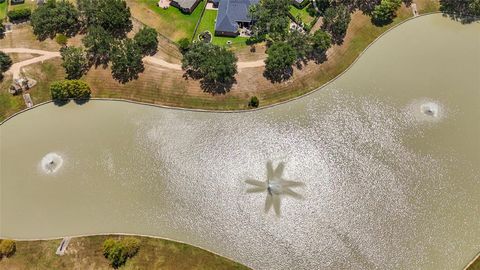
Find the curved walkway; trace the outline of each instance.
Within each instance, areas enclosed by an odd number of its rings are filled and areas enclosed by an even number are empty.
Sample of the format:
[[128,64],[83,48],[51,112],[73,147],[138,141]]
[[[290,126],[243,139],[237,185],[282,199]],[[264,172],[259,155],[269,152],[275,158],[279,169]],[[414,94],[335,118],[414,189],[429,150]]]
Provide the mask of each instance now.
[[[32,64],[39,62],[42,62],[51,58],[60,57],[60,52],[55,52],[36,49],[22,48],[5,48],[0,50],[6,53],[22,53],[37,54],[41,56],[30,59],[13,64],[7,72],[12,73],[14,78],[18,78],[23,67]],[[183,70],[180,64],[169,63],[162,59],[149,56],[143,58],[147,63],[158,66],[173,70]],[[237,65],[239,69],[248,68],[261,67],[265,65],[264,60],[256,60],[258,61],[242,62],[238,62]]]
[[0,50],[6,53],[22,53],[37,54],[41,55],[41,56],[30,59],[13,64],[7,72],[11,73],[12,74],[14,79],[19,78],[21,70],[24,66],[30,65],[38,62],[42,62],[49,59],[57,57],[61,57],[59,52],[54,52],[34,49],[24,48],[6,48]]

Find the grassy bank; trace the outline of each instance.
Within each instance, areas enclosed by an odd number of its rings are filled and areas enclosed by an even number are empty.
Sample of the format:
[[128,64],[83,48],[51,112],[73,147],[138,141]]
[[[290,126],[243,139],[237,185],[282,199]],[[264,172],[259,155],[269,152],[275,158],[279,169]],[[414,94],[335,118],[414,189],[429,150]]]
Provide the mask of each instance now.
[[[0,269],[15,269],[19,270],[28,269],[113,269],[109,264],[108,260],[103,257],[102,250],[103,243],[109,236],[92,236],[88,237],[81,237],[72,239],[64,256],[56,256],[55,252],[62,239],[43,241],[21,241],[17,242],[16,253],[11,257],[0,260]],[[184,244],[160,239],[145,237],[134,237],[140,240],[140,248],[137,254],[132,258],[128,260],[126,264],[118,269],[157,269],[170,270],[193,269],[249,269],[249,268],[199,248]],[[118,236],[110,236],[110,237],[118,238]]]
[[[410,8],[403,6],[398,10],[398,15],[392,23],[382,27],[378,27],[372,24],[370,18],[358,11],[353,14],[344,43],[340,46],[331,47],[327,61],[319,65],[311,62],[300,70],[295,69],[293,77],[286,83],[272,83],[263,76],[264,67],[240,69],[236,77],[237,82],[229,92],[218,94],[214,94],[204,91],[200,86],[199,81],[185,78],[183,72],[146,65],[145,70],[137,80],[124,84],[120,84],[112,79],[110,69],[91,69],[83,79],[92,87],[92,96],[102,98],[121,98],[155,104],[179,107],[219,110],[230,110],[247,109],[250,96],[257,96],[260,100],[260,107],[292,99],[318,88],[341,73],[350,66],[365,48],[384,32],[411,17],[412,13]],[[48,85],[54,80],[60,79],[64,76],[59,59],[45,61],[44,66],[31,65],[40,70],[31,76],[42,77],[41,84],[30,91],[35,102],[39,101],[48,100]],[[22,47],[52,50],[58,50],[58,45],[51,41],[40,42],[36,41],[30,27],[22,26],[19,30],[0,41],[0,47]],[[8,96],[8,78],[0,86],[0,120],[24,107],[17,97]],[[420,13],[424,13],[439,10],[438,0],[416,0],[417,6]],[[265,56],[263,51],[255,52],[250,52],[250,48],[246,47],[235,53],[242,54],[242,58],[250,62]],[[132,11],[145,5],[135,1],[137,5],[132,7]],[[144,13],[136,11],[131,13],[137,16]],[[167,60],[179,63],[178,58]],[[41,76],[43,72],[49,76]]]

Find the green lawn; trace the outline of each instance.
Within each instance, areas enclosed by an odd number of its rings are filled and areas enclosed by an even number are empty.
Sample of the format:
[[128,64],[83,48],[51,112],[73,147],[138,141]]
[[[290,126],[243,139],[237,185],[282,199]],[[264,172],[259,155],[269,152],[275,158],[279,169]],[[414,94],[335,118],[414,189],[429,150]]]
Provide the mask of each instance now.
[[[206,10],[203,16],[197,31],[194,38],[198,38],[198,35],[203,32],[208,30],[213,35],[215,31],[215,22],[217,15],[217,10]],[[226,46],[228,41],[232,41],[232,47],[237,48],[241,47],[246,46],[246,42],[248,38],[242,37],[228,37],[214,36],[212,42],[213,44],[221,46]]]
[[7,8],[8,4],[7,1],[9,0],[6,0],[2,3],[0,3],[0,21],[3,21],[6,16]]
[[310,15],[307,11],[308,8],[310,4],[308,6],[307,4],[304,8],[300,9],[292,5],[290,7],[290,12],[293,16],[295,18],[300,17],[302,21],[303,22],[307,25],[309,25],[315,18],[311,16]]
[[[192,38],[197,23],[200,19],[203,8],[204,9],[206,0],[202,0],[198,5],[192,14],[185,14],[175,7],[171,6],[169,8],[165,9],[160,8],[157,6],[158,0],[139,0],[137,1],[147,6],[151,10],[153,11],[159,16],[155,18],[151,18],[152,22],[153,20],[156,27],[155,27],[160,33],[174,41],[177,41],[182,38]],[[150,16],[152,15],[146,14],[141,14],[141,16]]]

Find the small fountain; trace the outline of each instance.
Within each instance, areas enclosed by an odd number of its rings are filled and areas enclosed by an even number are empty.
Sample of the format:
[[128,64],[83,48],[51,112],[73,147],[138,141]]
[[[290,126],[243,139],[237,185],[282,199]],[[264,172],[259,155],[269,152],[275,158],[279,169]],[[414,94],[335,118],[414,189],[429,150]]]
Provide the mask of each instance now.
[[42,159],[40,164],[43,171],[48,174],[52,174],[58,171],[62,165],[63,164],[63,160],[61,156],[55,153],[47,153]]
[[433,117],[438,117],[439,115],[439,105],[433,102],[425,102],[427,103],[423,103],[420,107],[422,113],[428,116]]

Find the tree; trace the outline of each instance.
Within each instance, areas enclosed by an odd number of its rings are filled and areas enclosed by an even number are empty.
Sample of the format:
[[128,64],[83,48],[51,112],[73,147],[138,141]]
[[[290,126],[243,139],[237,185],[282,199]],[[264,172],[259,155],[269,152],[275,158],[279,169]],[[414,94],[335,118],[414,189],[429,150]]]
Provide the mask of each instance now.
[[296,55],[297,60],[305,60],[307,56],[311,53],[312,49],[311,43],[310,41],[310,37],[307,33],[298,31],[296,30],[292,30],[288,35],[285,42],[289,44],[295,51],[297,56]]
[[82,77],[87,72],[89,67],[85,52],[82,48],[78,47],[71,46],[69,47],[65,47],[60,50],[61,56],[63,61],[62,65],[66,72],[67,76],[66,78],[70,80],[74,79],[78,79]]
[[192,44],[189,50],[184,55],[182,62],[182,67],[186,72],[187,74],[196,79],[202,79],[202,86],[206,91],[214,93],[223,93],[231,87],[235,81],[234,77],[237,72],[237,68],[236,64],[237,60],[236,56],[231,52],[222,47],[208,43],[200,42]]
[[13,62],[12,61],[9,55],[1,51],[0,52],[0,71],[3,72],[7,71],[11,66]]
[[382,0],[380,4],[376,6],[375,7],[372,13],[372,22],[376,25],[384,25],[392,22],[393,18],[396,16],[396,11],[401,5],[401,0]]
[[459,20],[464,23],[469,23],[477,20],[480,16],[480,0],[440,0],[440,10],[445,14],[449,15],[452,19]]
[[111,238],[105,240],[103,244],[103,251],[104,257],[108,259],[111,263],[112,267],[117,268],[125,264],[128,259],[136,255],[139,249],[140,245],[140,241],[132,237],[128,237],[121,240],[115,240]]
[[287,43],[283,42],[275,42],[267,51],[268,56],[265,62],[265,76],[274,82],[277,82],[288,79],[292,75],[293,71],[292,67],[291,67],[297,58],[297,54],[292,46]]
[[8,257],[12,256],[15,253],[16,249],[16,243],[14,240],[10,240],[4,239],[5,240],[0,240],[0,258],[4,257],[2,256]]
[[0,52],[0,80],[3,80],[3,73],[7,71],[11,66],[12,65],[12,61],[10,57],[10,56],[5,53],[1,51]]
[[153,55],[157,52],[158,48],[158,41],[157,36],[158,34],[156,30],[152,28],[148,27],[143,27],[139,32],[135,34],[134,38],[135,42],[140,49],[143,55]]
[[313,35],[311,38],[312,44],[312,52],[315,57],[318,58],[318,56],[323,56],[326,52],[331,46],[332,42],[331,37],[329,34],[322,30],[317,30]]
[[138,74],[144,71],[144,67],[142,59],[142,54],[140,49],[132,39],[126,39],[119,42],[113,47],[111,55],[112,66],[111,66],[113,78],[121,83],[125,83],[134,79],[138,79]]
[[251,16],[255,21],[253,27],[254,39],[261,40],[268,36],[273,40],[283,40],[288,31],[288,27],[290,22],[289,15],[289,9],[291,2],[290,0],[263,0],[258,4],[252,5],[249,12]]
[[124,38],[128,32],[132,29],[133,25],[130,19],[131,14],[129,8],[124,0],[77,0],[77,4],[85,27],[100,26],[116,38]]
[[49,0],[44,4],[39,6],[32,14],[31,22],[34,33],[41,41],[48,37],[53,38],[58,33],[68,36],[74,36],[78,31],[80,26],[79,17],[79,13],[72,3],[62,0],[58,2],[55,0]]
[[345,35],[349,24],[351,19],[350,13],[346,6],[341,4],[334,7],[330,7],[326,9],[325,14],[323,19],[324,21],[323,28],[331,33],[333,40],[337,43],[341,43]]
[[90,98],[91,92],[90,88],[85,82],[78,80],[64,80],[58,81],[52,83],[50,87],[51,94],[52,100],[57,101],[64,101],[70,98],[80,100],[85,100]]
[[90,63],[96,66],[101,65],[107,66],[110,56],[111,47],[114,42],[114,38],[104,29],[100,26],[94,26],[89,28],[86,35],[83,39],[83,42],[87,52],[87,57]]

